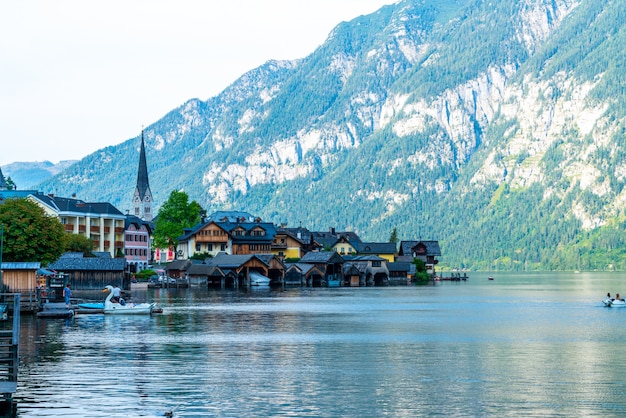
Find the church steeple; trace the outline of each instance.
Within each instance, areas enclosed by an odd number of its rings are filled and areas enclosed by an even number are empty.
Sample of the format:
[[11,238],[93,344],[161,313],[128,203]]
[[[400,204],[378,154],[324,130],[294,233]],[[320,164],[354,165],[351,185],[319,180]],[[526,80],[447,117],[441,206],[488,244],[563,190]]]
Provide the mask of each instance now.
[[147,166],[145,151],[144,132],[142,129],[141,139],[139,165],[138,168],[137,183],[133,199],[134,215],[146,221],[151,221],[153,217],[152,214],[151,205],[153,200],[149,185]]

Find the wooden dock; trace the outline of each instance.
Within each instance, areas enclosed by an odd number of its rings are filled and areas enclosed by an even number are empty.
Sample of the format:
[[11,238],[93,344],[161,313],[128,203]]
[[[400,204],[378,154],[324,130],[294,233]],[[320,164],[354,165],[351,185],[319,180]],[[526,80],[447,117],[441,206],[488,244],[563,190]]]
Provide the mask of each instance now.
[[[0,412],[5,412],[13,409],[13,402],[12,398],[17,389],[19,358],[20,320],[20,308],[16,309],[11,309],[13,313],[12,324],[12,329],[4,330],[0,330]],[[20,294],[14,294],[13,307],[20,307]]]

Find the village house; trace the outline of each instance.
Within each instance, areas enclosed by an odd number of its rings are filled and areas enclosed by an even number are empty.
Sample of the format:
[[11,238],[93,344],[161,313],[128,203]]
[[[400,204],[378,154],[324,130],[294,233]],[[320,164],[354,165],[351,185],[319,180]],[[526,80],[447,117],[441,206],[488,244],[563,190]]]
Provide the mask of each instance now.
[[57,217],[63,225],[66,232],[84,236],[92,241],[94,250],[98,252],[108,252],[112,257],[123,256],[124,249],[125,215],[108,202],[87,202],[72,198],[64,198],[52,195],[39,195],[30,195],[26,198],[43,208],[46,214]]
[[314,241],[318,243],[321,248],[326,251],[334,251],[341,255],[356,254],[357,252],[355,245],[361,243],[360,237],[354,232],[349,231],[337,232],[335,228],[330,228],[328,232],[316,231],[318,232],[312,232],[312,237]]
[[439,242],[431,240],[429,241],[401,241],[399,251],[395,261],[413,262],[414,258],[420,259],[425,263],[428,274],[435,274],[435,267],[438,263],[437,257],[441,257],[441,252]]
[[319,251],[322,246],[313,239],[313,234],[307,229],[302,227],[292,228],[288,228],[283,225],[276,229],[274,240],[271,247],[272,253],[284,259],[300,259],[305,253],[313,251]]
[[276,232],[276,228],[274,224],[266,222],[245,212],[217,212],[208,218],[208,220],[185,231],[184,235],[178,237],[178,258],[189,258],[196,254],[206,254],[214,256],[220,253],[235,255],[260,254],[270,254]]
[[151,246],[151,238],[154,225],[150,222],[145,221],[133,215],[126,215],[125,222],[125,241],[124,239],[125,256],[129,272],[135,273],[148,268],[152,259]]

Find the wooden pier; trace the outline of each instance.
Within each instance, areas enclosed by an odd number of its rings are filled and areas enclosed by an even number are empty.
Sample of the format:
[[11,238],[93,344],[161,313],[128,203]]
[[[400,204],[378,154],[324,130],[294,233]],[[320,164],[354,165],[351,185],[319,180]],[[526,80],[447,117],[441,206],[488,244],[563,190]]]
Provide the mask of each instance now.
[[[0,330],[0,413],[3,416],[13,416],[14,405],[12,398],[17,389],[19,358],[20,318],[20,311],[19,307],[21,307],[20,294],[14,294],[13,307],[9,310],[13,312],[12,325],[12,329],[8,329]],[[18,310],[13,308],[18,306]]]

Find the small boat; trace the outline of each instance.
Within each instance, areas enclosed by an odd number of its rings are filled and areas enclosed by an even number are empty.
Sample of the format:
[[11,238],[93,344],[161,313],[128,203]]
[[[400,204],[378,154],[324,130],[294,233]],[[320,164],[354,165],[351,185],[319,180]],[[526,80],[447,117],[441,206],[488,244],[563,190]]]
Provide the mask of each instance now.
[[120,302],[111,302],[113,287],[109,285],[102,292],[109,292],[106,299],[104,303],[104,314],[151,314],[153,309],[155,305],[154,303],[143,303],[137,304],[125,302],[121,299]]
[[489,276],[488,279],[489,280],[494,280],[494,277],[493,276]]
[[603,304],[607,307],[626,307],[626,302],[622,299],[613,299],[605,298],[607,299],[603,300]]
[[269,286],[270,282],[269,278],[259,273],[254,272],[250,272],[250,285],[253,286]]

